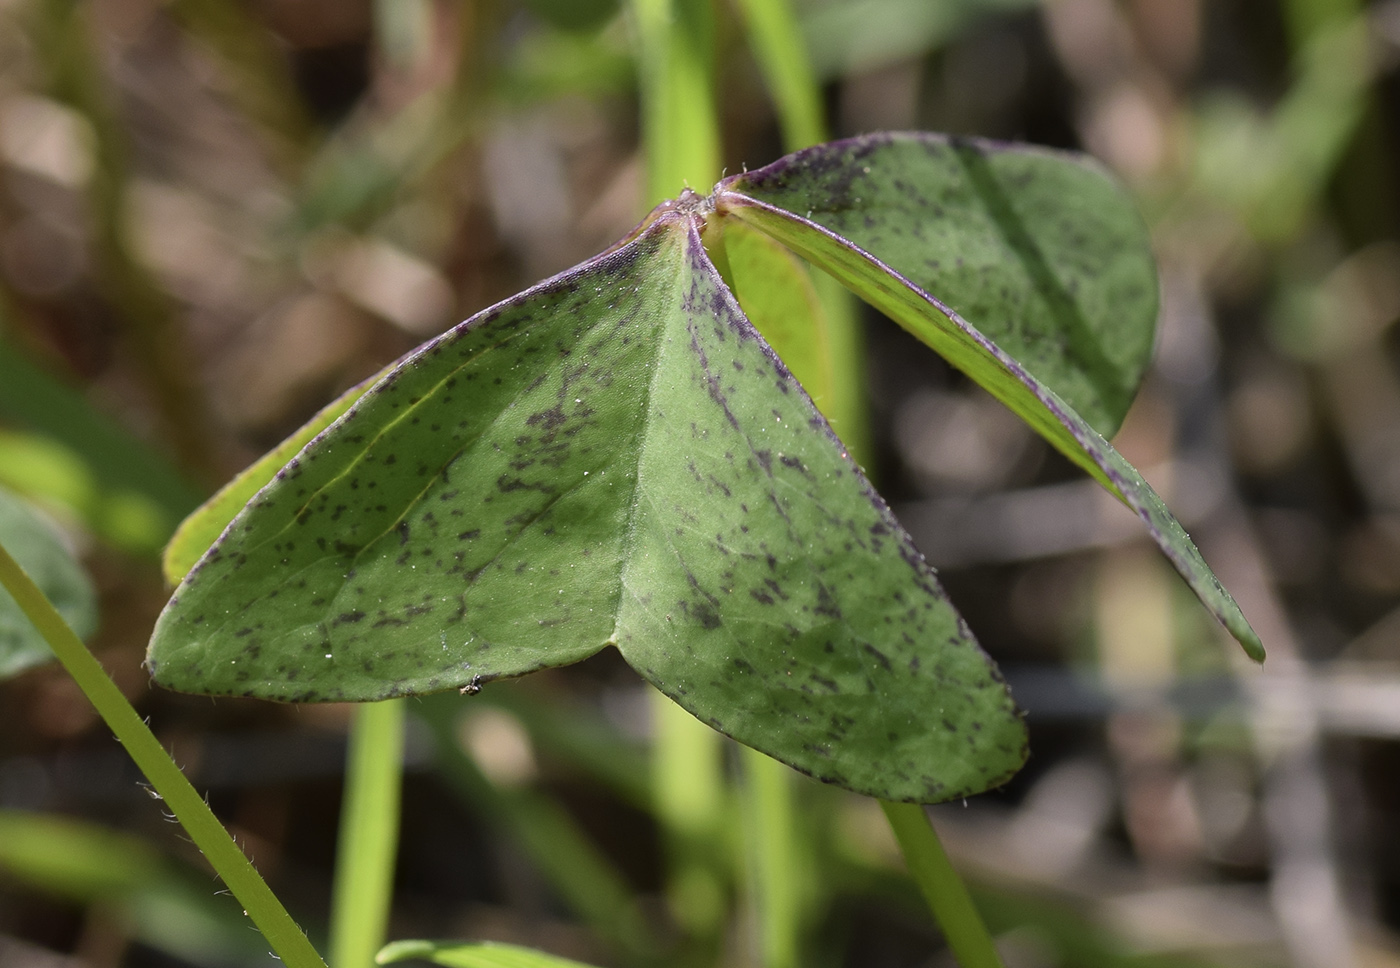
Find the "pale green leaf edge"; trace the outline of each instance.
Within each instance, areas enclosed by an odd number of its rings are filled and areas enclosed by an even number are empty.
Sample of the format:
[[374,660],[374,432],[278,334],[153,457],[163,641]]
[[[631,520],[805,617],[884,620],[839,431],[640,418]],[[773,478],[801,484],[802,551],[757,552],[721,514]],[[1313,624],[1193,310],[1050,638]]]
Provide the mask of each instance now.
[[453,942],[422,940],[403,940],[390,943],[380,950],[375,959],[377,964],[384,965],[409,959],[420,959],[451,968],[593,968],[589,965],[522,946],[492,942]]
[[231,520],[255,494],[275,477],[276,472],[317,435],[342,415],[377,382],[397,365],[397,361],[343,393],[320,409],[309,421],[234,477],[182,521],[167,544],[162,555],[162,574],[171,586],[177,585],[218,538]]
[[1153,540],[1209,611],[1230,632],[1251,659],[1261,663],[1265,657],[1264,646],[1235,601],[1213,573],[1183,527],[1137,470],[1050,388],[949,307],[855,244],[802,216],[724,187],[742,175],[718,185],[713,199],[717,213],[736,216],[768,234],[831,275],[948,360],[1013,411],[1058,450],[1089,473],[1144,521]]

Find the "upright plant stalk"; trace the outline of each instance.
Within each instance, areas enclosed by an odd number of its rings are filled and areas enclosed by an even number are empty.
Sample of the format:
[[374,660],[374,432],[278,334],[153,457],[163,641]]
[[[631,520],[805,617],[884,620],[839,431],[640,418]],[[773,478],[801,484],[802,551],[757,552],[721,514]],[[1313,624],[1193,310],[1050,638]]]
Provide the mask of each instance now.
[[[990,937],[963,884],[950,863],[922,806],[880,801],[907,863],[962,968],[1002,968]],[[788,151],[828,140],[819,91],[798,32],[797,22],[786,0],[739,0],[756,57],[772,94]],[[835,280],[821,273],[813,273],[813,283],[825,311],[826,337],[831,347],[828,386],[807,388],[822,399],[824,411],[858,461],[868,455],[861,395],[861,358],[859,337],[849,295]],[[765,963],[771,968],[790,965],[780,934],[786,899],[776,881],[761,892],[767,902],[762,929]],[[767,758],[752,752],[746,759],[752,785],[767,802],[758,802],[758,817],[777,821],[774,784],[787,779],[757,761]],[[765,866],[777,863],[780,844],[790,845],[790,834],[765,824],[762,836],[776,839],[759,858],[759,879],[769,876]],[[781,357],[786,349],[770,338]],[[791,911],[795,931],[797,912]]]
[[329,953],[335,968],[369,968],[386,940],[399,828],[404,730],[404,700],[393,699],[359,705],[352,728],[347,763],[345,798],[340,821],[333,889]]
[[961,879],[951,865],[923,806],[914,804],[879,801],[900,846],[909,870],[923,893],[948,944],[961,968],[1004,968],[990,936]]
[[[639,50],[643,141],[646,159],[647,207],[677,194],[684,185],[705,192],[719,176],[720,156],[712,70],[714,26],[710,0],[632,0],[631,11]],[[723,893],[714,872],[712,843],[719,836],[724,798],[720,736],[658,693],[652,703],[655,730],[653,785],[657,812],[664,828],[672,833],[673,866],[669,885],[673,914],[692,935],[717,937],[721,922]]]
[[715,870],[713,842],[721,836],[724,795],[721,737],[658,691],[651,697],[654,726],[653,787],[657,815],[669,838],[670,866],[667,889],[673,916],[690,934],[697,936],[717,936],[722,925],[724,891]]
[[[745,19],[751,48],[774,102],[785,149],[791,152],[830,140],[822,102],[821,91],[789,0],[740,0],[737,4]],[[823,413],[858,464],[866,465],[873,456],[869,443],[864,389],[864,352],[854,299],[840,283],[822,271],[809,270],[816,293],[824,311],[824,338],[830,350],[830,383],[821,394]],[[784,351],[774,343],[781,356]]]
[[719,178],[721,159],[713,80],[714,22],[709,0],[633,0],[632,9],[640,55],[643,140],[646,157],[648,207],[675,196],[684,185],[703,193]]
[[798,968],[800,961],[800,940],[802,932],[802,895],[791,772],[787,766],[758,751],[744,747],[745,784],[743,795],[747,856],[761,962],[764,968]]
[[0,582],[32,622],[115,735],[258,928],[280,959],[291,968],[326,968],[324,961],[206,804],[98,662],[61,618],[47,598],[0,544]]
[[821,95],[796,18],[787,0],[740,0],[737,4],[746,22],[751,47],[772,96],[786,149],[792,151],[828,140]]

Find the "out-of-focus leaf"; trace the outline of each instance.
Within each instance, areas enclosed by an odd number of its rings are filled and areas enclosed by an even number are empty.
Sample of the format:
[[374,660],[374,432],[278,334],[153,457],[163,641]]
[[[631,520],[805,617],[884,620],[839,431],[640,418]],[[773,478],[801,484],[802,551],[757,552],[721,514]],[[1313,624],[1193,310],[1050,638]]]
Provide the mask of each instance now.
[[915,56],[949,42],[984,17],[1004,13],[1014,13],[1035,6],[1036,0],[841,0],[822,0],[804,4],[802,25],[816,73],[825,79],[867,71]]
[[[38,438],[6,434],[7,459],[0,463],[0,481],[22,492],[51,497],[70,508],[94,533],[127,550],[150,554],[166,540],[174,523],[198,504],[201,495],[167,457],[93,407],[82,394],[42,370],[11,343],[0,337],[0,418],[17,428],[34,431]],[[48,481],[37,491],[26,478],[53,470],[61,479]],[[23,457],[14,449],[22,447],[34,451]],[[39,438],[49,438],[53,444],[39,444]]]
[[611,20],[617,13],[620,5],[619,0],[523,0],[525,6],[547,23],[562,29],[579,31],[596,29]]
[[307,701],[357,700],[462,687],[583,659],[610,644],[659,689],[711,726],[819,778],[890,800],[929,801],[957,797],[1001,783],[1024,761],[1024,730],[1003,684],[948,602],[931,571],[793,378],[743,316],[700,246],[698,207],[668,204],[634,240],[480,314],[411,355],[296,456],[233,522],[177,590],[158,623],[147,658],[157,682],[185,690]]
[[[0,542],[40,588],[71,627],[82,637],[91,635],[97,624],[96,596],[87,575],[64,547],[53,530],[12,493],[0,487]],[[0,678],[5,678],[53,658],[46,643],[7,591],[0,589]]]
[[1372,30],[1367,15],[1331,20],[1342,8],[1325,13],[1328,19],[1298,52],[1296,80],[1274,110],[1265,116],[1246,97],[1232,92],[1217,92],[1203,102],[1194,119],[1194,190],[1234,210],[1259,240],[1277,246],[1294,242],[1362,123],[1371,82],[1379,66],[1372,52]]
[[539,30],[528,33],[513,46],[493,83],[492,97],[512,106],[519,107],[561,97],[597,97],[628,94],[636,88],[636,63],[632,52],[609,32],[585,33]]
[[439,942],[420,940],[405,940],[391,943],[380,951],[375,960],[381,965],[409,959],[423,959],[448,968],[591,968],[586,964],[520,946],[486,942],[481,943]]
[[94,474],[91,466],[73,449],[48,436],[0,431],[0,484],[65,520],[77,522],[106,543],[128,552],[147,556],[156,554],[169,535],[174,518],[147,494],[136,490],[104,488]]
[[0,868],[45,891],[85,902],[148,886],[159,880],[165,872],[165,859],[138,838],[52,815],[0,810]]
[[10,877],[52,895],[83,904],[101,901],[124,912],[133,934],[143,942],[191,963],[223,965],[266,963],[266,944],[251,930],[237,905],[229,898],[215,896],[205,875],[181,867],[138,838],[65,817],[0,809],[0,870]]
[[331,225],[357,230],[365,228],[384,212],[401,191],[404,178],[404,160],[397,157],[388,157],[375,147],[347,135],[327,142],[309,165],[290,221],[289,235],[308,236]]

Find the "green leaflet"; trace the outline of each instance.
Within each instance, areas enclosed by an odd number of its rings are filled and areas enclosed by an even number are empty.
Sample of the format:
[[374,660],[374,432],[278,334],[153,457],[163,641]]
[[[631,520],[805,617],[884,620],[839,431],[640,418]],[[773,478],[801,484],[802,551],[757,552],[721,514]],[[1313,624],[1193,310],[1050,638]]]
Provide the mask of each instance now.
[[834,142],[800,151],[763,168],[726,179],[720,188],[802,217],[871,254],[924,292],[935,295],[1065,400],[1102,434],[1111,437],[1126,413],[1150,358],[1158,297],[1157,276],[1145,227],[1129,197],[1086,156],[927,134],[880,134]]
[[[82,637],[91,636],[97,625],[96,595],[87,575],[60,542],[53,529],[8,490],[0,488],[0,542],[40,588],[71,627]],[[0,680],[52,659],[53,655],[44,640],[7,591],[0,587]]]
[[382,965],[409,959],[420,959],[451,968],[591,968],[588,965],[521,946],[490,942],[479,943],[439,942],[420,940],[406,940],[391,943],[381,950],[375,960]]
[[289,700],[367,699],[464,687],[579,660],[610,644],[662,691],[713,727],[816,777],[885,799],[927,802],[964,796],[1004,782],[1024,760],[1024,729],[998,675],[950,606],[929,569],[790,374],[745,319],[703,251],[697,232],[705,202],[669,204],[629,242],[471,319],[408,357],[297,455],[233,522],[180,586],[158,623],[147,660],[157,681],[174,688]]
[[[827,184],[827,196],[839,198],[836,186],[858,183],[879,165],[879,146],[905,142],[935,148],[945,143],[931,136],[883,136],[835,143],[792,155],[764,169],[728,179],[717,187],[714,203],[718,212],[752,224],[835,277],[939,353],[999,399],[1065,455],[1079,464],[1141,517],[1155,542],[1203,603],[1256,661],[1264,661],[1264,647],[1236,603],[1207,565],[1187,533],[1140,474],[1056,392],[985,333],[1015,330],[993,316],[972,323],[871,253],[803,215],[763,200],[759,196],[782,197],[790,190],[796,197],[807,169],[801,162],[810,153],[815,176]],[[848,202],[828,201],[828,209],[839,214],[857,203],[853,194]],[[1091,281],[1086,275],[1074,287],[1082,293]],[[1070,381],[1066,388],[1082,394],[1085,387]],[[1076,365],[1069,358],[1063,363],[1071,372]],[[975,145],[959,151],[988,150]],[[1009,300],[1010,304],[1025,306],[1025,301]]]

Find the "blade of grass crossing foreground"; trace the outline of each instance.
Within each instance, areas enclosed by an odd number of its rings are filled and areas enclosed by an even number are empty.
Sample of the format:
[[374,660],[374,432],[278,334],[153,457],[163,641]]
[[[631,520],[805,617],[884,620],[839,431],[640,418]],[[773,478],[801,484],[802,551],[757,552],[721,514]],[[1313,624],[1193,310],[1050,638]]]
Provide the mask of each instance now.
[[326,968],[323,960],[206,804],[104,670],[6,550],[0,544],[0,583],[15,599],[121,743],[278,955],[289,968]]
[[982,919],[972,902],[965,886],[951,865],[923,806],[915,804],[880,801],[883,809],[900,846],[910,872],[920,887],[959,965],[963,968],[1004,968]]
[[404,731],[404,707],[401,698],[358,706],[352,728],[347,763],[346,790],[339,831],[330,932],[330,962],[338,968],[368,968],[385,942],[391,900],[399,827]]

